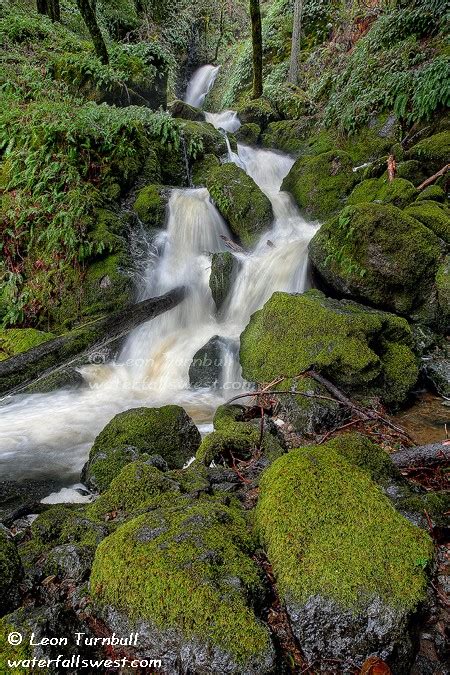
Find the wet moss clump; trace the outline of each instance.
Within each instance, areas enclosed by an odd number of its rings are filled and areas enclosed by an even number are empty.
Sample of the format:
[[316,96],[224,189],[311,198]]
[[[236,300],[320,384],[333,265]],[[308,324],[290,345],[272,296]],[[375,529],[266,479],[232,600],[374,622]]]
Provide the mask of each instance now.
[[138,517],[123,525],[101,543],[96,552],[90,583],[93,602],[100,607],[112,607],[126,614],[131,621],[144,621],[157,630],[176,630],[181,632],[183,642],[193,638],[226,652],[245,669],[246,663],[269,650],[270,641],[268,631],[256,618],[251,608],[251,601],[263,592],[257,567],[250,557],[254,549],[254,542],[248,530],[243,511],[236,502],[225,507],[218,499],[208,498],[197,500],[179,497],[168,506]]
[[86,512],[87,517],[94,519],[103,519],[110,513],[120,514],[122,518],[127,518],[133,513],[154,507],[162,501],[160,497],[179,492],[179,487],[174,481],[166,478],[164,474],[156,468],[147,464],[143,461],[137,461],[125,465],[121,471],[112,481],[108,489],[92,504],[87,507]]
[[434,232],[440,238],[444,240],[447,244],[450,243],[450,219],[448,211],[441,205],[434,201],[423,199],[410,205],[404,212],[413,217]]
[[160,185],[152,184],[144,187],[138,193],[133,207],[142,223],[155,228],[162,228],[164,225],[167,199],[163,192],[164,188]]
[[22,578],[23,574],[22,564],[17,549],[16,545],[12,538],[6,530],[0,528],[0,616],[16,608],[19,603],[19,595],[18,586]]
[[46,341],[55,338],[54,334],[37,330],[32,328],[13,328],[0,330],[0,361],[15,355],[26,351]]
[[237,111],[239,118],[243,124],[253,123],[258,124],[261,129],[264,129],[269,123],[280,119],[279,113],[277,111],[270,101],[263,97],[247,102],[246,102],[239,106]]
[[105,490],[126,464],[140,458],[143,454],[150,455],[159,454],[166,460],[170,468],[182,468],[188,459],[194,455],[201,441],[200,433],[183,408],[175,405],[169,405],[158,408],[136,408],[117,414],[98,435],[90,452],[89,460],[84,470],[84,475],[89,484],[101,492]]
[[214,168],[208,173],[206,185],[216,206],[234,234],[244,246],[251,246],[255,244],[263,232],[269,228],[273,219],[272,207],[270,201],[246,172],[235,164],[230,162]]
[[322,220],[331,216],[342,208],[345,198],[351,191],[358,179],[356,175],[352,170],[353,160],[348,153],[341,151],[330,151],[314,156],[302,156],[297,160],[284,180],[282,186],[282,190],[286,190],[291,192],[300,208],[315,219]]
[[420,141],[408,150],[408,155],[411,159],[415,159],[421,162],[430,174],[439,170],[447,164],[450,153],[450,131],[443,131]]
[[251,381],[269,382],[278,377],[291,378],[312,367],[318,370],[344,388],[356,395],[378,395],[386,402],[393,404],[401,402],[417,380],[418,370],[411,348],[412,340],[411,332],[405,320],[384,312],[379,312],[350,301],[339,301],[326,298],[321,292],[315,290],[299,295],[276,292],[262,309],[253,314],[247,327],[241,335],[240,357],[244,377]]
[[400,208],[403,208],[416,199],[418,193],[413,184],[409,181],[402,178],[396,178],[391,182],[382,177],[368,179],[358,184],[354,189],[348,199],[348,204],[352,205],[370,202],[375,202],[385,204],[391,204]]
[[335,218],[325,223],[310,242],[309,248],[312,264],[326,282],[338,292],[368,301],[373,305],[402,314],[411,315],[426,302],[432,319],[437,313],[430,300],[434,277],[442,254],[443,244],[432,231],[410,215],[391,205],[365,203],[347,207]]
[[356,610],[361,609],[377,597],[394,609],[413,610],[426,595],[427,578],[424,570],[432,560],[433,544],[427,533],[410,523],[394,509],[391,503],[374,483],[367,471],[355,467],[338,450],[340,442],[336,441],[332,445],[312,446],[294,450],[276,461],[264,473],[260,483],[261,491],[256,510],[256,528],[272,564],[281,596],[304,604],[313,595],[332,600],[343,608]]

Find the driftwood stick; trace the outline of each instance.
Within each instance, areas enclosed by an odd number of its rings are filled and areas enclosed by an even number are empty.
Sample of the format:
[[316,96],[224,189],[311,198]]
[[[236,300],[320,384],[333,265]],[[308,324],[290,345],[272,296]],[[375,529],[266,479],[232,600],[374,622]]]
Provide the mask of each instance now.
[[438,172],[421,183],[416,189],[420,191],[428,186],[433,183],[440,177],[446,174],[449,168],[450,164],[446,164],[445,166],[441,168]]

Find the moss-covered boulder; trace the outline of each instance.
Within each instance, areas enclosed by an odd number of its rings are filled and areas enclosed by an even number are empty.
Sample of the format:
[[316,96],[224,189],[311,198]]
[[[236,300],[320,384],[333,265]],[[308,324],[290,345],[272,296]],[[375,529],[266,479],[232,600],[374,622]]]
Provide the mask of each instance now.
[[272,207],[268,198],[260,189],[251,177],[247,175],[245,171],[233,163],[226,163],[212,170],[208,175],[206,185],[216,206],[234,234],[246,246],[251,246],[256,243],[261,234],[270,227],[273,219]]
[[176,482],[167,478],[164,473],[145,461],[141,460],[126,464],[119,473],[111,482],[107,490],[101,494],[99,498],[86,508],[86,516],[94,520],[104,520],[108,514],[114,514],[114,521],[128,519],[132,515],[159,505],[162,496],[170,499],[174,493],[179,493],[179,487]]
[[83,474],[88,484],[102,492],[120,472],[123,466],[144,456],[159,454],[166,460],[170,468],[182,468],[186,461],[195,454],[201,439],[199,431],[182,407],[174,405],[169,405],[159,408],[139,408],[131,409],[116,415],[98,435],[90,451],[88,462],[84,468]]
[[252,604],[263,599],[264,593],[257,566],[250,557],[254,548],[241,507],[236,504],[224,506],[218,499],[178,497],[169,505],[138,517],[121,526],[98,547],[90,581],[93,612],[117,633],[139,632],[139,640],[135,650],[136,657],[157,653],[163,661],[165,669],[170,672],[223,673],[237,673],[259,674],[272,672],[275,657],[268,630],[255,616]]
[[0,617],[15,609],[18,605],[20,600],[19,585],[23,576],[23,571],[22,566],[15,542],[7,529],[0,525]]
[[448,244],[450,243],[450,219],[448,211],[443,208],[440,204],[434,201],[422,199],[410,205],[404,212],[416,219],[435,233],[438,237],[442,239]]
[[438,325],[443,333],[448,332],[450,325],[450,255],[447,255],[442,263],[438,267],[435,278],[436,296],[439,310]]
[[394,672],[406,672],[414,650],[409,635],[411,620],[421,601],[425,599],[427,584],[425,569],[432,559],[433,545],[428,534],[412,524],[399,514],[373,481],[369,471],[358,466],[339,450],[339,439],[321,446],[310,446],[294,450],[275,461],[262,475],[255,520],[257,531],[272,565],[281,599],[286,606],[294,633],[308,662],[316,663],[319,669],[332,659],[338,659],[343,671],[360,665],[371,655],[378,655],[389,664]]
[[[177,120],[180,133],[183,138],[188,156],[194,159],[210,153],[220,156],[227,153],[227,147],[225,138],[223,134],[211,124],[207,122],[201,122],[182,120]],[[235,141],[230,135],[230,143],[236,148]]]
[[375,202],[383,204],[391,204],[402,209],[415,200],[418,194],[417,190],[411,182],[402,178],[396,178],[390,183],[385,177],[364,180],[355,187],[348,199],[347,203],[353,205],[362,203]]
[[322,278],[337,291],[369,302],[374,305],[411,317],[427,302],[429,320],[433,321],[436,317],[436,307],[433,302],[434,279],[442,253],[442,243],[429,228],[394,206],[375,204],[361,204],[347,207],[335,218],[325,223],[310,242],[309,248],[312,265]]
[[204,186],[206,185],[207,177],[208,173],[213,169],[220,166],[220,160],[213,154],[209,153],[200,159],[194,162],[191,168],[191,180],[193,185],[197,187]]
[[310,367],[314,367],[340,386],[356,395],[378,395],[386,402],[393,404],[403,401],[417,380],[418,366],[410,346],[412,342],[411,332],[406,320],[384,312],[373,310],[351,301],[339,301],[327,298],[320,292],[313,290],[299,296],[276,292],[261,310],[254,313],[241,336],[240,357],[244,377],[250,381],[269,382],[279,377],[292,378]]
[[305,151],[305,147],[311,125],[309,118],[304,118],[299,120],[284,120],[270,123],[263,134],[261,140],[261,144],[265,147],[271,149],[275,148],[283,152],[296,155]]
[[348,153],[341,151],[332,151],[313,156],[302,156],[297,160],[284,180],[282,186],[282,190],[286,190],[292,193],[299,207],[309,216],[315,219],[323,220],[334,214],[342,208],[345,198],[351,191],[358,179],[352,169],[353,165],[352,159]]
[[442,168],[448,163],[448,159],[450,155],[450,131],[443,131],[420,141],[409,149],[408,153],[408,157],[419,161],[423,165],[430,175],[436,172]]
[[250,101],[239,106],[237,111],[240,120],[242,124],[253,123],[258,124],[263,130],[269,123],[280,119],[280,115],[268,99],[264,98],[259,98]]
[[240,260],[229,251],[213,253],[211,261],[211,271],[209,281],[209,285],[217,310],[220,310],[230,291],[233,283],[241,266]]
[[241,127],[235,132],[235,136],[238,141],[245,144],[256,145],[260,138],[261,133],[261,129],[258,124],[249,122],[250,123],[242,124]]
[[431,200],[435,202],[445,202],[447,196],[441,186],[435,185],[430,185],[421,191],[416,199],[416,202],[419,202],[423,200]]
[[133,208],[142,223],[153,228],[160,228],[164,227],[166,212],[166,208],[168,201],[168,193],[167,189],[160,185],[154,184],[150,184],[141,189],[138,193]]
[[132,277],[129,272],[132,263],[130,255],[125,251],[119,253],[115,253],[94,262],[88,266],[84,275],[81,310],[83,317],[94,317],[103,315],[123,309],[132,304],[134,295],[134,287]]
[[[215,430],[204,438],[196,454],[196,464],[209,466],[213,461],[227,464],[235,458],[244,459],[249,459],[259,446],[261,441],[260,420],[246,421],[244,417],[245,408],[239,405],[223,405],[216,409],[213,422]],[[282,448],[276,437],[269,432],[265,431],[262,438],[261,448],[264,464],[268,464],[283,453]]]
[[42,343],[55,338],[54,334],[30,328],[16,328],[12,329],[0,329],[0,361],[15,355],[26,351]]
[[201,110],[195,107],[188,104],[182,100],[176,99],[167,107],[173,118],[181,118],[186,120],[195,121],[205,121],[205,113]]

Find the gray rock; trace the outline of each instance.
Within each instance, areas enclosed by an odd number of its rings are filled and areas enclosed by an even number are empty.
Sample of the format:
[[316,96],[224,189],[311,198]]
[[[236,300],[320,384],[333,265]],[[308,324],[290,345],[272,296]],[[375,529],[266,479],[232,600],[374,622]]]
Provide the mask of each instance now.
[[450,359],[443,355],[424,359],[423,358],[422,367],[422,372],[428,384],[440,395],[446,398],[450,398]]
[[240,261],[230,252],[219,252],[212,254],[211,271],[209,282],[212,295],[218,311],[220,310],[229,293],[233,283],[241,266]]
[[227,340],[217,335],[211,338],[202,348],[198,350],[194,356],[189,369],[189,378],[191,386],[198,388],[203,387],[213,387],[218,385],[226,355]]
[[253,661],[246,664],[244,670],[241,664],[236,663],[226,652],[208,642],[204,642],[194,638],[187,639],[180,630],[174,628],[161,630],[146,622],[142,621],[131,623],[127,617],[108,605],[104,610],[102,617],[109,629],[119,635],[126,635],[132,632],[139,633],[139,641],[134,654],[136,658],[148,658],[148,654],[157,654],[162,661],[165,672],[180,675],[189,675],[193,673],[197,675],[244,675],[267,675],[274,672],[275,653],[272,647]]
[[408,632],[409,616],[401,611],[397,611],[387,606],[378,598],[372,599],[365,609],[357,614],[344,610],[332,600],[313,595],[304,605],[299,605],[294,602],[287,601],[286,606],[294,633],[308,662],[323,663],[322,669],[316,671],[326,670],[334,660],[339,663],[339,667],[343,672],[352,671],[356,665],[360,667],[369,655],[375,655],[385,661],[389,662],[394,673],[398,675],[409,673],[413,652],[413,646]]
[[25,516],[42,508],[39,503],[42,498],[57,490],[59,486],[55,481],[47,480],[30,480],[18,481],[6,480],[0,482],[0,522],[3,522],[6,526],[10,526],[14,520]]
[[86,580],[89,576],[93,560],[94,554],[92,547],[70,544],[65,544],[56,547],[50,551],[46,561],[45,568],[46,573],[51,574],[55,574],[59,577],[65,579],[70,579],[79,582]]

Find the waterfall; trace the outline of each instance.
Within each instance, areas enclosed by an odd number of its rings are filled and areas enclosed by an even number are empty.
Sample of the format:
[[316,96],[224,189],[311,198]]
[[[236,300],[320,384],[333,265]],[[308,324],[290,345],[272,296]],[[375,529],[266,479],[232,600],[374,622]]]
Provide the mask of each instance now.
[[220,66],[204,65],[195,71],[188,85],[184,101],[190,105],[199,108],[201,108],[208,93],[213,85],[218,73]]
[[[42,477],[63,478],[66,484],[77,480],[95,436],[116,413],[138,406],[157,406],[173,403],[183,406],[199,425],[208,428],[216,407],[231,397],[243,385],[238,358],[239,336],[253,312],[262,306],[275,291],[302,292],[306,287],[307,245],[317,228],[303,219],[290,195],[279,189],[294,160],[280,153],[238,145],[238,153],[232,153],[229,158],[243,167],[268,197],[273,206],[274,220],[271,230],[264,233],[252,251],[236,254],[242,264],[228,298],[218,318],[209,287],[211,253],[226,250],[222,236],[231,237],[228,229],[205,189],[172,189],[168,207],[167,226],[152,238],[140,229],[139,273],[137,277],[139,299],[156,296],[178,285],[186,285],[189,294],[181,304],[130,333],[116,362],[92,364],[81,369],[87,386],[76,390],[58,390],[51,393],[13,396],[0,410],[0,477],[11,479]],[[223,366],[218,388],[195,390],[189,387],[189,366],[195,353],[215,335],[224,337]],[[235,125],[237,117],[231,110],[209,119],[222,129]],[[212,81],[198,71],[194,74],[196,97],[204,96]],[[208,66],[210,79],[214,67]],[[137,241],[131,251],[136,255]]]

